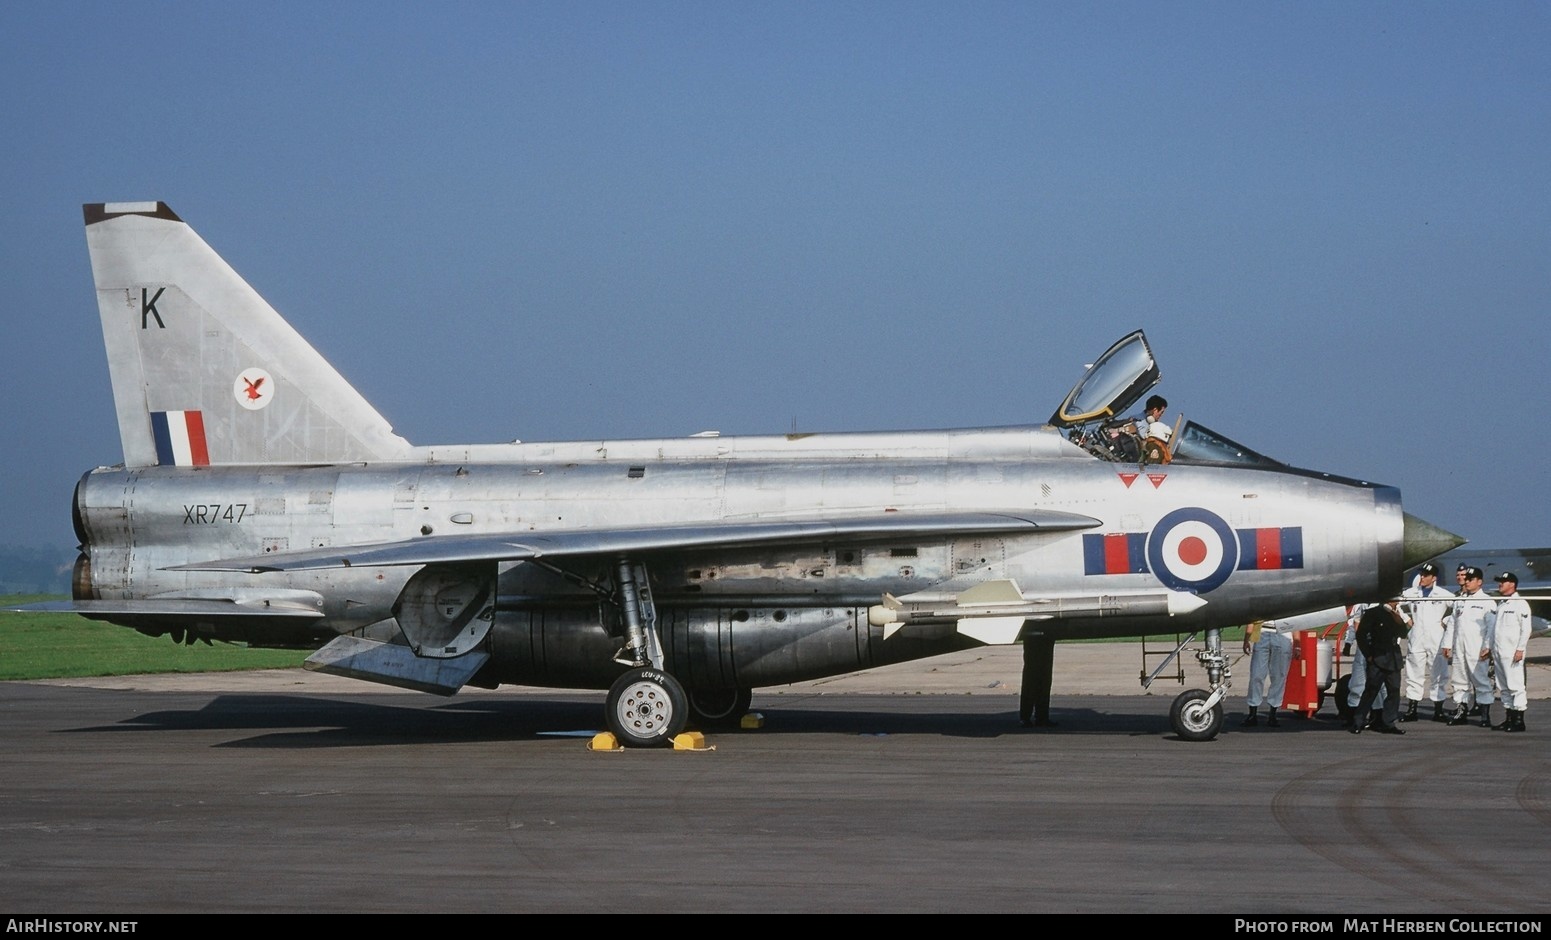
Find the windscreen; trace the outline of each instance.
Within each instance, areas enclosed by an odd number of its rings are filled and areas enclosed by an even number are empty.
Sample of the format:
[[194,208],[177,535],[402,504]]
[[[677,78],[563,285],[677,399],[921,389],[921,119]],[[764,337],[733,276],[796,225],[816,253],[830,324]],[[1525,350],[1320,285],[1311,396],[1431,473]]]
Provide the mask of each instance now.
[[1194,422],[1187,422],[1172,447],[1173,459],[1177,461],[1194,462],[1227,463],[1256,466],[1284,466],[1281,462],[1273,460],[1203,426]]

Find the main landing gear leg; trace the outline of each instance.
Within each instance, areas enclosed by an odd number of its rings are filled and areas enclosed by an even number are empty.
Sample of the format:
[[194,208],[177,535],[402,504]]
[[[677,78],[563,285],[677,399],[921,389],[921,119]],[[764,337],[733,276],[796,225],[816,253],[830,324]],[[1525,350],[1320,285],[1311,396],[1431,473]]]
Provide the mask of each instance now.
[[1231,681],[1231,672],[1222,649],[1221,630],[1207,629],[1205,636],[1206,648],[1196,653],[1196,658],[1206,670],[1211,690],[1189,690],[1181,694],[1174,700],[1170,713],[1170,721],[1174,731],[1180,738],[1190,741],[1206,741],[1215,738],[1224,724],[1224,710],[1221,704]]
[[656,624],[656,615],[645,565],[622,559],[617,564],[617,598],[623,613],[627,634],[626,645],[615,656],[615,661],[631,667],[614,682],[607,697],[606,716],[609,728],[619,742],[628,747],[666,747],[684,728],[689,716],[689,706],[683,686],[670,674],[660,667],[663,662],[662,647]]

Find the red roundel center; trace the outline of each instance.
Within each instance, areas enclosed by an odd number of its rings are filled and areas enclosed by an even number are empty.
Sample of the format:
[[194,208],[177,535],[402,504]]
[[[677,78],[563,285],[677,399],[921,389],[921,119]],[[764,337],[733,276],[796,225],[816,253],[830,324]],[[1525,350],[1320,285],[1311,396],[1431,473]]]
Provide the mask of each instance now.
[[1193,566],[1201,564],[1206,558],[1208,553],[1206,544],[1200,537],[1188,536],[1180,540],[1178,547],[1178,555],[1181,561],[1187,565]]

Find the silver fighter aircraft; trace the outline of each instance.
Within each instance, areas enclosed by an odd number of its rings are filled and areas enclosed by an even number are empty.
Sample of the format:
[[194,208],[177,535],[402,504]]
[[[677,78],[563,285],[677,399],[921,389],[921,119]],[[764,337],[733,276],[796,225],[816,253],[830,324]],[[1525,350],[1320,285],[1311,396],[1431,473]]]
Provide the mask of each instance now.
[[606,725],[627,746],[663,746],[687,726],[734,722],[749,709],[751,690],[905,661],[981,644],[1011,644],[1030,631],[1068,638],[1200,633],[1210,689],[1185,691],[1172,707],[1173,726],[1185,739],[1211,739],[1223,723],[1221,699],[1230,677],[1219,628],[1383,597],[1410,567],[1463,541],[1404,512],[1396,488],[1288,467],[1190,421],[1175,429],[1171,446],[1137,439],[1123,415],[1160,377],[1143,333],[1126,336],[1093,364],[1045,425],[951,430],[430,446],[412,446],[165,203],[87,204],[86,231],[123,447],[123,464],[88,471],[75,489],[73,517],[81,548],[68,609],[152,634],[315,649],[309,668],[447,695],[467,684],[607,689]]

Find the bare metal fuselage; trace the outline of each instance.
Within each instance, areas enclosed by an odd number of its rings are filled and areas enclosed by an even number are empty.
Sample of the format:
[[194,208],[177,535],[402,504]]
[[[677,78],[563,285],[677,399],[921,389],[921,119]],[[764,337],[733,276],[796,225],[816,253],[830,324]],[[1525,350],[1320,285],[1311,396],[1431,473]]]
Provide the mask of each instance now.
[[[1047,426],[955,431],[522,444],[417,449],[413,460],[330,466],[98,469],[81,480],[76,509],[84,551],[76,599],[231,597],[233,574],[172,568],[205,560],[484,533],[536,533],[873,512],[1057,511],[1091,519],[1082,529],[945,537],[919,533],[755,547],[661,548],[645,553],[667,668],[691,687],[757,688],[931,655],[975,643],[946,619],[887,631],[868,614],[886,596],[947,602],[985,582],[1014,581],[1037,610],[1028,622],[1062,638],[1185,632],[1322,608],[1375,596],[1401,577],[1404,524],[1397,490],[1285,468],[1177,464],[1144,468],[1100,462]],[[490,659],[472,682],[605,688],[622,669],[608,655],[620,645],[620,616],[608,597],[611,557],[587,556],[491,563]],[[178,626],[200,635],[267,645],[316,646],[343,632],[390,638],[408,615],[399,601],[416,565],[367,566],[235,575],[248,594],[313,608],[309,617],[108,617],[156,634]],[[1160,522],[1207,513],[1234,533],[1221,544],[1168,546]],[[1255,559],[1243,533],[1296,532],[1297,558]],[[1162,583],[1172,562],[1205,605],[1173,617],[1163,598],[1183,585]],[[1144,570],[1116,570],[1115,551],[1128,545]],[[1236,556],[1200,561],[1202,550]],[[1096,544],[1111,560],[1096,565]]]

